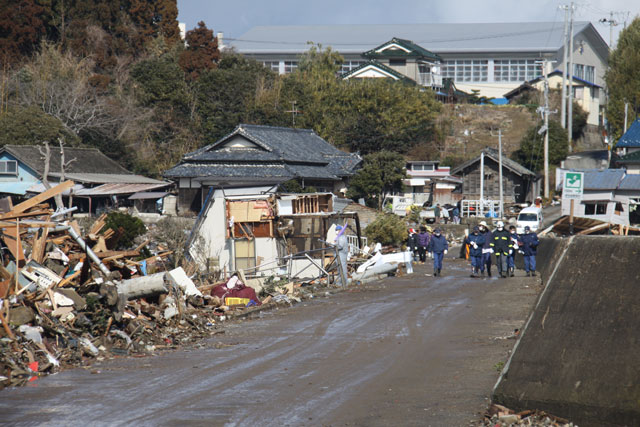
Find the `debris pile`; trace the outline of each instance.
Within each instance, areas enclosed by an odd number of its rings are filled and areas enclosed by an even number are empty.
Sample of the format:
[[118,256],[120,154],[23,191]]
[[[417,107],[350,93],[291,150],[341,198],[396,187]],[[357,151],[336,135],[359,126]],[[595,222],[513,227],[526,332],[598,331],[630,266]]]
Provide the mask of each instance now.
[[485,414],[482,425],[494,427],[521,426],[545,426],[568,427],[573,427],[574,424],[567,420],[547,413],[543,411],[535,410],[525,410],[520,412],[516,412],[501,405],[492,403]]
[[171,251],[164,251],[147,257],[143,256],[145,244],[129,250],[114,250],[122,230],[105,229],[105,216],[100,217],[83,233],[76,221],[64,220],[64,211],[54,212],[44,201],[72,186],[73,182],[67,181],[14,207],[8,197],[0,201],[0,221],[2,245],[0,271],[0,387],[20,385],[64,366],[88,364],[91,360],[122,355],[151,353],[157,349],[170,348],[208,336],[215,332],[216,323],[214,311],[219,303],[212,297],[203,295],[181,267],[164,272]]

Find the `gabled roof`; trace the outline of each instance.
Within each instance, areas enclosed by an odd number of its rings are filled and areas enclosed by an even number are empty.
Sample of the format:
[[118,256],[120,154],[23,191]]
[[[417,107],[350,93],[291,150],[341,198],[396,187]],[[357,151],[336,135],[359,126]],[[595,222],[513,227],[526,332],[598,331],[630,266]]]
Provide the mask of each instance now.
[[618,141],[615,148],[640,148],[640,119],[636,119],[629,128]]
[[625,155],[620,157],[616,159],[617,164],[618,163],[625,164],[640,164],[640,150],[638,150]]
[[[234,131],[212,144],[185,155],[179,164],[165,172],[166,177],[216,178],[233,180],[244,179],[261,179],[278,182],[297,177],[304,178],[337,180],[353,174],[362,160],[358,154],[351,154],[339,150],[309,129],[301,129],[241,124]],[[251,143],[241,147],[226,147],[227,142],[236,141],[237,136]]]
[[429,51],[409,40],[394,37],[389,41],[363,53],[362,56],[369,59],[384,58],[389,58],[408,57],[420,59],[427,59],[433,61],[442,61],[440,56]]
[[[544,76],[539,76],[539,77],[532,79],[521,84],[521,85],[506,93],[503,96],[508,99],[512,98],[527,90],[537,90],[537,88],[533,85],[544,79]],[[575,76],[569,76],[572,77],[574,82],[577,82],[589,87],[601,88],[602,87],[592,82],[579,78]],[[562,71],[557,69],[547,74],[547,77],[558,75],[562,75]]]
[[[75,159],[69,166],[65,168],[65,172],[79,174],[89,173],[94,174],[103,174],[134,175],[127,170],[95,148],[84,148],[64,147],[65,161],[69,161]],[[44,171],[44,162],[38,146],[32,145],[5,145],[0,150],[0,154],[7,152],[41,176]],[[50,175],[54,175],[60,172],[60,161],[59,148],[51,145]]]
[[640,191],[640,175],[636,174],[627,174],[622,180],[619,185],[618,190],[633,190]]
[[[415,83],[415,81],[393,69],[375,60],[370,60],[357,67],[341,75],[342,79],[359,78],[364,74],[372,72],[378,74],[380,78],[391,78],[394,80],[398,80],[409,83]],[[372,76],[367,76],[365,77],[369,78]]]
[[[510,159],[505,155],[503,153],[502,160],[502,165],[520,176],[531,176],[535,178],[536,174],[518,163]],[[480,161],[480,156],[479,156],[458,166],[451,171],[451,175],[456,175],[475,163]],[[487,147],[482,150],[486,156],[498,163],[499,161],[499,151],[489,147]]]

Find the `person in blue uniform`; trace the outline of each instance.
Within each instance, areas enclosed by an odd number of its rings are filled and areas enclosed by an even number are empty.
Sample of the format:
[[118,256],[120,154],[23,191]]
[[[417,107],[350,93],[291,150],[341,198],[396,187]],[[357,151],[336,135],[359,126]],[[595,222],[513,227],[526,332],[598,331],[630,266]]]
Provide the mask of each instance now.
[[433,253],[434,267],[434,276],[441,276],[442,262],[444,256],[448,251],[448,243],[445,237],[441,232],[440,228],[436,228],[430,240],[428,250]]
[[482,234],[480,234],[479,226],[475,226],[472,233],[465,238],[465,243],[469,245],[469,257],[471,262],[472,268],[471,277],[479,277],[482,266],[482,249],[486,240]]
[[519,237],[518,243],[523,253],[526,276],[536,276],[536,263],[537,247],[539,244],[539,240],[537,234],[532,232],[529,226],[525,226],[524,231]]

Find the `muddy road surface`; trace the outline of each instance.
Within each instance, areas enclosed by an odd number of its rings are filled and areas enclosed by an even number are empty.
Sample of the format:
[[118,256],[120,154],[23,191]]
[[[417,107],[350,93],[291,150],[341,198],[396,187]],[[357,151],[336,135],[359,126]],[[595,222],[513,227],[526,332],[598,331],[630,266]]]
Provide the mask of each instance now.
[[263,312],[256,318],[227,325],[225,335],[211,339],[200,348],[169,352],[153,357],[118,359],[97,363],[86,369],[75,369],[38,380],[26,387],[0,391],[0,423],[14,425],[249,425],[371,426],[380,425],[467,426],[479,421],[499,373],[497,367],[506,360],[516,340],[507,337],[523,326],[540,288],[537,278],[526,278],[521,270],[514,279],[470,279],[466,261],[446,258],[442,277],[430,277],[430,266],[417,265],[415,274],[402,277],[393,277],[288,308]]

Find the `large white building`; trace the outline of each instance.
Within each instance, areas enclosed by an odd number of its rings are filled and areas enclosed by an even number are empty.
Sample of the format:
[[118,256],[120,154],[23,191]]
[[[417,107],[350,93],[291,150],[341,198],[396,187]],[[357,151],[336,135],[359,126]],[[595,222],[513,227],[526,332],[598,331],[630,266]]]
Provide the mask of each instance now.
[[[299,56],[310,48],[309,41],[342,53],[345,60],[341,71],[347,72],[368,62],[361,54],[394,38],[409,40],[443,59],[439,73],[444,78],[452,78],[457,88],[467,92],[476,89],[484,96],[499,98],[524,82],[537,78],[543,73],[541,61],[547,59],[547,71],[563,70],[564,30],[562,22],[529,22],[525,23],[366,25],[266,26],[255,27],[230,43],[238,52],[261,61],[270,68],[283,74],[293,71],[297,66]],[[608,46],[590,22],[575,22],[573,31],[574,75],[603,88],[609,52]]]

